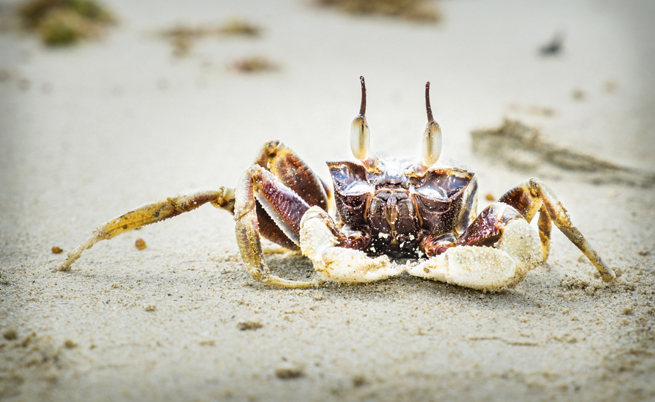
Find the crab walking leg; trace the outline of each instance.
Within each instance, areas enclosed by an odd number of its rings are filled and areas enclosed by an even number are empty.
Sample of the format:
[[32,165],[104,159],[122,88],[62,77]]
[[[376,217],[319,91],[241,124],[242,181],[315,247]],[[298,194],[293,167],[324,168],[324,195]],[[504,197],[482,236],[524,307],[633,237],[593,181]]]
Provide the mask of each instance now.
[[552,222],[547,211],[543,205],[542,205],[539,212],[538,224],[539,232],[540,239],[542,246],[543,261],[545,262],[548,258],[550,246],[550,239],[552,226]]
[[301,222],[300,239],[300,244],[303,255],[307,256],[312,262],[316,271],[325,278],[341,282],[371,282],[385,279],[402,273],[406,269],[402,266],[393,266],[388,256],[373,258],[368,257],[363,251],[341,247],[337,229],[334,223],[327,213],[318,207],[312,207],[304,215]]
[[542,261],[542,252],[538,234],[514,208],[501,203],[495,203],[484,209],[459,240],[459,246],[448,248],[444,253],[437,255],[422,263],[409,269],[409,274],[475,289],[493,291],[512,286],[523,280],[529,271],[539,266]]
[[286,186],[299,196],[310,206],[318,206],[325,210],[328,210],[328,204],[331,197],[331,190],[309,167],[300,157],[285,145],[279,141],[270,141],[265,144],[261,152],[255,163],[269,171],[275,176]]
[[236,189],[236,196],[234,218],[236,222],[235,228],[237,240],[243,260],[251,277],[255,280],[262,283],[290,288],[307,288],[320,283],[316,281],[295,281],[283,279],[271,274],[269,268],[264,259],[260,240],[261,234],[258,220],[257,208],[261,207],[285,235],[295,244],[299,243],[300,218],[309,207],[305,201],[283,184],[271,173],[259,165],[254,165],[248,170]]
[[107,240],[129,231],[176,216],[195,209],[208,202],[217,207],[233,213],[234,207],[234,189],[222,187],[217,191],[201,191],[188,195],[180,195],[156,202],[143,205],[116,218],[110,220],[95,229],[92,236],[84,242],[76,249],[68,254],[67,260],[60,266],[59,270],[64,271],[70,270],[71,264],[77,260],[83,251],[88,249],[100,241]]
[[547,256],[550,239],[549,224],[545,223],[548,216],[555,224],[575,246],[579,248],[597,269],[601,275],[603,281],[608,282],[614,279],[615,275],[611,268],[606,265],[577,228],[572,224],[567,211],[550,188],[538,179],[532,178],[521,183],[503,195],[499,201],[515,207],[530,223],[537,211],[541,211],[539,221],[544,256]]

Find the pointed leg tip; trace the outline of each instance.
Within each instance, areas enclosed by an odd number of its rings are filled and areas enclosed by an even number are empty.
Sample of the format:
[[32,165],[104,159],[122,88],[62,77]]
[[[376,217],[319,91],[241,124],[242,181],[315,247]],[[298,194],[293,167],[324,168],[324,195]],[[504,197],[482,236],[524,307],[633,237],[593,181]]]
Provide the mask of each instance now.
[[610,269],[605,273],[601,273],[601,276],[603,281],[608,283],[612,283],[616,277],[615,273]]
[[65,264],[61,265],[54,269],[55,272],[68,271],[72,270],[71,269],[71,265],[69,264],[63,263]]

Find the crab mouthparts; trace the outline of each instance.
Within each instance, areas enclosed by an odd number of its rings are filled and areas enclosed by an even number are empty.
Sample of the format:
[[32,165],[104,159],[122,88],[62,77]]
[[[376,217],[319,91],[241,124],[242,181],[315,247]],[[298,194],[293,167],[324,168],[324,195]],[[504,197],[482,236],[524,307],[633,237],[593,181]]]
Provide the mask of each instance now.
[[389,198],[388,198],[384,208],[385,218],[390,227],[392,232],[395,232],[395,225],[398,218],[398,212],[399,214],[396,195],[393,192]]

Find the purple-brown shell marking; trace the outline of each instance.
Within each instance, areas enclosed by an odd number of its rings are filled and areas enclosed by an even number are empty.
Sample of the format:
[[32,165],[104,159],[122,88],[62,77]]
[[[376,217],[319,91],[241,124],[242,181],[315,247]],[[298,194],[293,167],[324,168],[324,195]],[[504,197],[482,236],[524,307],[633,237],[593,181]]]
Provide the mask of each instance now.
[[352,162],[334,162],[328,163],[334,184],[336,205],[340,221],[352,229],[364,232],[370,235],[371,240],[367,252],[373,254],[387,254],[400,257],[417,257],[419,241],[426,235],[436,235],[452,231],[457,224],[465,190],[473,178],[473,173],[448,170],[429,171],[421,175],[405,174],[399,162],[387,160],[377,164],[377,168],[384,166],[385,170],[373,169],[367,170],[366,167]]

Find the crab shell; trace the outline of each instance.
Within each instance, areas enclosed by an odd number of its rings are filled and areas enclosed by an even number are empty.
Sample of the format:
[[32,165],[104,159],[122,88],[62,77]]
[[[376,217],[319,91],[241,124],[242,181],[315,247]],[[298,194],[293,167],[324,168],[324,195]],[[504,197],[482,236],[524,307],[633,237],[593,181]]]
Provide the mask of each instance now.
[[474,180],[474,173],[461,169],[438,166],[420,169],[412,159],[383,155],[368,167],[363,164],[345,161],[328,163],[335,190],[334,194],[338,216],[342,225],[347,225],[350,229],[368,233],[371,241],[364,251],[373,255],[386,254],[395,257],[414,258],[420,256],[419,241],[427,235],[438,235],[451,232],[459,226],[466,201]]

